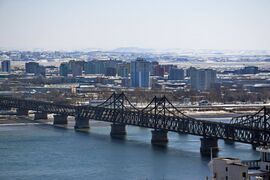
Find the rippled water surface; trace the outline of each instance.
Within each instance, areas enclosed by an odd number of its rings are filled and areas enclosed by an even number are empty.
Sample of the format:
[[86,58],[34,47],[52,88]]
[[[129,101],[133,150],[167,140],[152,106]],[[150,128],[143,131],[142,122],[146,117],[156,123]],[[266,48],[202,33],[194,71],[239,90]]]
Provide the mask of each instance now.
[[[22,126],[0,126],[0,179],[25,179],[29,180],[44,179],[95,179],[99,180],[108,179],[118,180],[125,179],[151,180],[166,179],[203,179],[211,174],[207,165],[210,159],[206,157],[201,157],[199,150],[200,146],[200,137],[189,135],[180,135],[176,133],[169,133],[169,143],[167,148],[162,148],[154,147],[150,144],[151,136],[151,131],[147,129],[135,127],[127,127],[128,134],[125,140],[113,139],[109,136],[110,130],[109,125],[91,127],[89,133],[84,133],[76,132],[72,129],[65,129],[57,128],[47,125],[24,125]],[[238,157],[244,160],[259,158],[259,154],[248,145],[239,143],[229,145],[220,140],[219,145],[221,149],[218,156],[225,156]]]

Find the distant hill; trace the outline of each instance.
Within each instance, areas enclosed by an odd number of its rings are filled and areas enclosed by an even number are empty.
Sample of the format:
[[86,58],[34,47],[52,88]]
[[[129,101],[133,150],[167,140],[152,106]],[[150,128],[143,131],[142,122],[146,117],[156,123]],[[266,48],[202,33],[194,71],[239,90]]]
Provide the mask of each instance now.
[[134,53],[145,53],[154,52],[154,49],[141,48],[135,47],[120,47],[122,48],[117,48],[112,50],[112,52],[129,53],[127,52]]

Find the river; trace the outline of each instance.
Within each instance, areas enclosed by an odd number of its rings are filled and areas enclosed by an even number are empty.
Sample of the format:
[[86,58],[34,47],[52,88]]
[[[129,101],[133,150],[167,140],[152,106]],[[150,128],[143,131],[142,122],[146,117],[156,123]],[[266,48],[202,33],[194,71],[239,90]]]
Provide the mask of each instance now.
[[[8,125],[0,125],[0,180],[11,180],[24,179],[28,180],[57,179],[66,179],[123,180],[174,180],[176,179],[201,180],[210,175],[210,171],[208,165],[210,158],[201,156],[199,151],[200,147],[200,137],[189,135],[182,135],[175,133],[169,133],[169,142],[167,148],[156,147],[151,145],[151,130],[137,127],[127,126],[127,137],[123,140],[117,139],[112,139],[109,134],[110,130],[109,124],[95,123],[94,122],[88,133],[75,132],[70,124],[69,129],[64,129],[42,124]],[[245,160],[258,159],[260,154],[251,149],[251,145],[239,143],[230,144],[225,144],[223,140],[219,140],[220,151],[218,156],[223,157],[237,157]]]

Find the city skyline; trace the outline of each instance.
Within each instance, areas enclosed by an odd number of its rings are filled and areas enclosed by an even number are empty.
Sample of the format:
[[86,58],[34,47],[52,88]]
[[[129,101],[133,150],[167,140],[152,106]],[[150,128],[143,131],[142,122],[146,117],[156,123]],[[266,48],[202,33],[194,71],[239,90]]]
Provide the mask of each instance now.
[[270,22],[268,22],[270,1],[264,0],[256,1],[248,0],[228,1],[222,0],[217,2],[212,0],[200,1],[196,0],[188,1],[155,1],[151,0],[145,1],[126,1],[120,0],[114,1],[98,0],[87,1],[83,0],[77,1],[65,1],[61,0],[56,2],[50,0],[44,1],[40,1],[26,0],[22,1],[14,0],[0,0],[0,19],[1,23],[0,36],[0,48],[27,50],[39,49],[48,50],[79,50],[97,48],[109,50],[121,47],[135,47],[157,49],[168,49],[172,48],[187,49],[218,49],[241,50],[245,49],[252,50],[265,50],[270,49]]
[[0,179],[93,179],[97,180],[116,179],[179,179],[248,180],[255,179],[270,180],[270,20],[270,0],[112,0],[0,0],[0,157]]

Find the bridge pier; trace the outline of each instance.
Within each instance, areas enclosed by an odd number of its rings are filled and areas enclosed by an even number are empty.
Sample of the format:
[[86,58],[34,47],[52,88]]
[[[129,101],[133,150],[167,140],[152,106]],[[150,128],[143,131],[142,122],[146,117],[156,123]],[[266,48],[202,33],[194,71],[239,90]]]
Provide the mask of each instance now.
[[219,150],[218,145],[218,140],[217,138],[213,138],[203,137],[204,138],[200,138],[201,142],[201,144],[200,151],[202,155],[211,155],[211,151],[212,149],[212,154],[215,156]]
[[255,148],[259,146],[260,138],[260,132],[256,131],[253,131],[252,134],[252,140],[254,143],[252,145],[252,149],[256,150],[257,149]]
[[28,115],[28,110],[24,109],[17,108],[16,110],[17,114],[17,115],[26,116]]
[[45,112],[35,112],[34,115],[34,120],[43,119],[48,119],[47,113]]
[[163,145],[163,146],[167,144],[168,142],[168,136],[167,138],[168,131],[164,130],[152,130],[151,133],[152,131],[152,136],[151,143],[154,145]]
[[234,127],[227,126],[225,129],[226,138],[228,139],[224,139],[225,144],[234,144],[234,140],[235,132]]
[[90,128],[89,123],[89,119],[84,117],[76,116],[75,119],[75,127],[74,125],[75,130],[80,130],[78,131],[83,130],[88,130]]
[[56,125],[66,125],[68,123],[67,118],[69,116],[65,115],[58,114],[54,115],[54,119],[53,124]]
[[256,150],[257,146],[258,147],[260,146],[256,144],[252,144],[252,149],[255,150]]
[[124,124],[114,123],[112,124],[111,125],[111,130],[110,135],[113,137],[122,137],[126,135],[127,134],[126,131],[126,125]]

